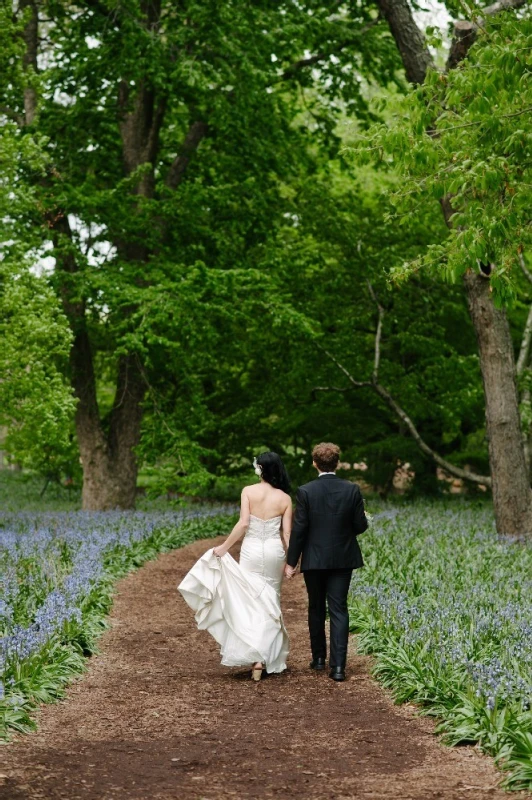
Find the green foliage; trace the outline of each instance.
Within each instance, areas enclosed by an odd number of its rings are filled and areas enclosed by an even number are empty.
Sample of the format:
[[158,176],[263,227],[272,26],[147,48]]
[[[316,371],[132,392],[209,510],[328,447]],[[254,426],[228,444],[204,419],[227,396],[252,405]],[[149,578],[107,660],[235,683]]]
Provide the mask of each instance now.
[[[393,471],[399,462],[414,462],[419,484],[422,472],[434,473],[392,414],[369,388],[355,389],[321,348],[334,354],[357,381],[370,380],[373,368],[377,310],[368,288],[369,280],[386,310],[381,347],[380,379],[419,424],[426,441],[453,460],[487,470],[487,455],[483,434],[483,398],[475,341],[461,289],[447,286],[436,276],[420,276],[407,285],[395,288],[386,283],[387,270],[400,263],[405,254],[418,255],[429,242],[446,235],[438,210],[401,228],[383,223],[391,209],[386,196],[397,180],[374,171],[361,172],[339,160],[325,164],[313,179],[287,183],[285,193],[295,198],[292,211],[264,251],[262,273],[268,275],[271,285],[264,294],[260,282],[254,292],[258,301],[264,296],[263,309],[246,320],[244,341],[238,317],[225,328],[229,345],[210,372],[204,401],[212,419],[195,435],[211,454],[204,457],[210,469],[234,474],[249,469],[253,454],[268,447],[282,452],[295,483],[313,478],[309,455],[313,443],[326,438],[341,443],[345,462],[368,461],[372,470],[372,482],[384,489],[390,482]],[[386,474],[376,474],[378,460]],[[241,362],[233,361],[236,350]]]
[[71,439],[71,427],[75,403],[70,388],[65,382],[64,373],[71,337],[66,319],[58,308],[57,300],[44,279],[37,277],[25,267],[15,270],[9,263],[1,262],[0,267],[0,381],[0,424],[8,427],[8,436],[3,445],[20,466],[29,466],[45,475],[56,477],[75,459]]
[[[155,496],[168,490],[205,495],[215,491],[216,480],[243,475],[258,449],[275,449],[284,454],[295,482],[312,477],[307,457],[312,443],[325,437],[340,441],[347,461],[372,460],[386,451],[386,475],[374,476],[379,486],[387,485],[394,463],[416,461],[416,473],[428,472],[426,487],[434,486],[431,467],[418,456],[401,425],[370,389],[355,390],[319,347],[327,347],[359,381],[372,374],[376,310],[366,283],[370,280],[385,308],[380,378],[416,422],[427,442],[453,461],[487,471],[482,392],[474,337],[459,289],[448,291],[441,281],[471,242],[452,244],[434,197],[463,167],[451,158],[472,139],[476,150],[492,148],[483,130],[479,103],[467,104],[467,80],[481,80],[469,66],[441,82],[434,75],[419,94],[400,100],[399,60],[393,40],[371,2],[352,5],[332,15],[328,3],[230,5],[187,3],[178,9],[163,2],[161,18],[150,27],[139,2],[121,6],[82,4],[74,15],[70,6],[49,1],[41,71],[29,77],[21,67],[23,19],[6,21],[6,77],[0,82],[1,102],[10,109],[0,190],[3,254],[14,276],[48,256],[56,260],[36,286],[82,308],[82,321],[69,319],[71,330],[86,327],[94,360],[102,429],[109,431],[119,355],[135,353],[146,389],[139,454],[143,484]],[[41,355],[58,380],[47,404],[34,409],[47,419],[18,432],[13,423],[12,442],[19,460],[48,474],[79,469],[68,427],[73,405],[58,398],[62,374],[69,377],[64,355],[52,351]],[[156,153],[135,165],[125,164],[123,125],[145,97],[162,116]],[[388,122],[373,144],[388,153],[375,169],[349,163],[345,152],[371,123],[382,116]],[[167,183],[171,168],[195,122],[205,124],[205,133],[175,188]],[[505,117],[518,101],[497,80],[485,55],[481,70],[504,96],[503,121],[512,126],[523,117]],[[28,81],[38,90],[38,115],[30,127],[19,123]],[[501,42],[505,33],[490,27],[488,37],[482,32],[472,57]],[[387,275],[403,275],[405,261],[417,275],[410,285],[388,286]],[[424,133],[429,116],[447,131],[432,139]],[[437,255],[444,272],[416,270]],[[525,310],[523,303],[512,316],[517,341]],[[467,128],[454,129],[450,119],[463,111]],[[320,392],[315,387],[336,387],[342,391]],[[400,212],[389,202],[394,193]],[[57,325],[65,322],[55,308]]]
[[[269,279],[263,254],[296,204],[286,187],[292,180],[312,179],[324,157],[336,155],[340,141],[334,127],[342,114],[356,115],[362,126],[372,119],[366,96],[366,82],[397,83],[398,55],[371,2],[357,4],[332,15],[329,3],[200,3],[190,0],[179,7],[164,1],[159,12],[138,2],[70,5],[49,0],[42,9],[46,16],[46,36],[41,38],[38,76],[23,68],[24,41],[20,34],[31,10],[6,21],[7,75],[0,87],[0,104],[12,122],[16,156],[2,176],[20,213],[2,220],[6,258],[28,257],[31,262],[51,253],[56,261],[48,281],[67,311],[73,332],[87,327],[95,364],[103,429],[107,431],[118,355],[136,353],[146,385],[145,424],[139,452],[162,487],[171,483],[167,473],[185,472],[198,491],[209,482],[204,464],[215,458],[214,449],[202,440],[201,430],[216,427],[208,407],[212,377],[222,361],[234,375],[243,353],[236,347],[228,359],[228,338],[236,327],[241,335],[252,315],[267,314],[279,330],[290,311],[265,302]],[[194,125],[203,124],[206,132],[197,150],[186,151],[187,166],[175,184],[168,179]],[[37,114],[31,125],[24,125],[24,92],[30,84],[37,93]],[[160,123],[150,150],[127,152],[156,118]],[[41,155],[37,169],[25,154],[34,149]],[[148,117],[134,116],[144,103]],[[125,124],[132,124],[131,135],[123,133]],[[317,59],[305,63],[308,51]]]
[[531,204],[532,93],[527,56],[532,39],[532,20],[529,15],[502,14],[484,22],[465,62],[447,74],[429,72],[424,85],[392,105],[390,122],[376,130],[371,141],[371,155],[378,153],[403,178],[395,196],[399,225],[413,214],[422,217],[439,201],[450,200],[452,207],[452,229],[444,241],[432,243],[419,258],[407,261],[391,273],[398,280],[423,268],[440,271],[447,279],[455,281],[468,269],[478,269],[478,263],[495,265],[491,280],[494,296],[500,304],[512,300],[519,282],[518,260],[520,251],[529,249],[531,238],[529,211]]
[[75,459],[71,439],[74,399],[65,377],[67,359],[72,336],[66,318],[61,311],[59,302],[45,278],[34,267],[42,240],[42,231],[33,226],[38,204],[36,184],[44,177],[49,159],[46,151],[47,143],[42,133],[23,135],[19,125],[21,112],[17,108],[17,90],[21,90],[23,83],[21,58],[24,46],[21,32],[23,20],[16,22],[10,9],[3,4],[0,10],[0,94],[10,112],[4,120],[0,148],[0,215],[1,225],[0,258],[0,425],[8,428],[8,437],[3,445],[15,461],[54,478]]

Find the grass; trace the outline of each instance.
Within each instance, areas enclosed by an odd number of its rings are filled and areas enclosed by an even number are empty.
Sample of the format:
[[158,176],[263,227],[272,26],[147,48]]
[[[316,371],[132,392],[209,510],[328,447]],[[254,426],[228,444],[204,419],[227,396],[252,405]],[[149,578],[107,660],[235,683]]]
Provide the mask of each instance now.
[[44,478],[35,475],[8,470],[0,469],[0,512],[35,511],[66,511],[79,509],[81,504],[81,496],[79,490],[74,489],[70,490],[56,483],[50,483],[41,498],[41,493],[45,484]]
[[350,597],[351,628],[358,633],[359,650],[375,656],[375,675],[400,702],[412,701],[439,719],[439,729],[447,743],[477,742],[506,772],[506,788],[532,789],[532,546],[510,544],[497,538],[491,509],[486,503],[418,501],[377,514],[372,528],[360,538],[367,567],[355,574]]
[[[60,511],[73,511],[81,509],[81,492],[78,486],[67,487],[56,482],[46,483],[43,477],[30,472],[22,472],[0,469],[0,512],[15,512],[23,510],[27,512]],[[176,491],[158,497],[144,490],[150,489],[149,483],[140,474],[138,484],[140,491],[136,504],[137,510],[158,512],[174,508],[182,508],[197,504],[218,503],[235,503],[239,501],[242,488],[242,478],[216,478],[211,487],[201,498],[191,496],[179,491],[179,480],[176,478]]]

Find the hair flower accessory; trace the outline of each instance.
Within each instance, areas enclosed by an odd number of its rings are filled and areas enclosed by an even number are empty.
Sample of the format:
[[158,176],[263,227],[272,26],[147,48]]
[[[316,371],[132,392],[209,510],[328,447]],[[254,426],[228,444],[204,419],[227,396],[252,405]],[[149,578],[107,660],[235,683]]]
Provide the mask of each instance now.
[[253,463],[254,470],[255,474],[259,477],[262,477],[262,469],[261,465],[259,465],[256,458],[254,458]]

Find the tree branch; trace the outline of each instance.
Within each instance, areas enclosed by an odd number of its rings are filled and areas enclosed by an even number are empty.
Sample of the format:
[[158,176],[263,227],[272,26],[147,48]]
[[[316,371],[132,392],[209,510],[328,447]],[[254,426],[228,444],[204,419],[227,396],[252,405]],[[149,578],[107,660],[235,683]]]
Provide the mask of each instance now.
[[129,175],[141,166],[147,164],[151,164],[151,170],[142,174],[135,188],[137,194],[148,197],[153,196],[154,184],[154,169],[158,151],[160,131],[163,123],[167,104],[166,97],[157,98],[154,88],[142,79],[133,97],[131,97],[129,83],[124,79],[119,83],[118,91],[119,127],[122,143],[122,151],[125,175]]
[[[456,466],[442,457],[424,441],[414,423],[404,409],[400,406],[387,389],[378,382],[377,378],[380,354],[380,341],[382,333],[382,321],[384,310],[378,301],[372,287],[368,284],[373,297],[379,308],[379,320],[376,334],[375,355],[375,364],[371,381],[357,381],[343,364],[331,353],[317,342],[317,345],[348,379],[353,387],[371,387],[405,425],[410,435],[414,440],[422,452],[450,474],[478,485],[491,486],[491,477],[483,476]],[[314,391],[347,391],[350,389],[346,388],[340,390],[335,387],[315,387]]]
[[332,361],[344,374],[348,379],[353,386],[358,388],[366,386],[372,386],[372,381],[357,381],[351,374],[338,360],[334,355],[320,344],[316,342],[317,347]]
[[197,119],[190,127],[185,137],[182,148],[174,160],[169,169],[166,179],[166,185],[172,189],[176,189],[181,182],[193,154],[207,134],[208,130],[208,124]]
[[23,58],[23,69],[26,76],[26,84],[24,88],[25,125],[30,125],[34,122],[37,111],[38,98],[37,93],[32,81],[32,77],[38,70],[38,62],[37,58],[38,52],[39,28],[38,8],[35,0],[20,0],[19,11],[24,14],[28,8],[29,10],[27,20],[23,33],[23,37],[26,47]]
[[528,0],[500,0],[482,9],[482,15],[473,20],[460,20],[455,23],[453,39],[450,49],[446,67],[446,71],[453,69],[462,61],[465,59],[470,48],[476,39],[477,32],[482,25],[484,17],[495,15],[505,10],[515,10],[527,4]]
[[387,21],[400,54],[408,81],[415,84],[423,84],[428,69],[435,67],[434,62],[426,44],[425,38],[415,20],[408,0],[377,0],[377,4],[381,13]]
[[522,339],[516,366],[516,373],[519,377],[522,373],[529,360],[531,341],[532,343],[532,304],[529,309],[528,315],[522,337]]
[[505,10],[515,10],[524,6],[528,3],[529,0],[500,0],[484,8],[483,13],[485,15],[493,15]]
[[324,51],[305,58],[300,59],[285,69],[279,78],[277,82],[293,78],[300,70],[314,65],[345,49],[350,46],[358,43],[361,36],[374,27],[383,19],[380,12],[376,18],[364,26],[351,37],[336,45],[335,49],[330,51]]
[[379,302],[376,294],[370,282],[367,281],[370,293],[373,300],[377,306],[378,312],[378,320],[375,341],[374,370],[373,370],[372,379],[373,383],[377,382],[380,363],[380,346],[382,334],[382,325],[385,311]]
[[[519,377],[522,374],[529,361],[530,353],[530,349],[532,341],[532,306],[531,304],[523,333],[522,339],[516,366],[516,372]],[[523,253],[520,249],[518,255],[520,266],[523,273],[529,282],[532,283],[532,273],[527,269]]]
[[524,256],[522,251],[519,251],[518,256],[521,269],[523,273],[529,282],[532,283],[532,273],[528,269],[525,262]]
[[349,386],[349,387],[325,386],[317,386],[312,388],[311,394],[313,395],[317,392],[324,392],[345,393],[351,391],[356,387]]
[[407,414],[399,405],[385,387],[376,382],[373,387],[377,393],[403,422],[406,426],[410,434],[422,452],[431,458],[441,467],[454,476],[480,485],[491,486],[491,478],[487,476],[483,476],[456,466],[442,457],[425,443],[413,422]]
[[[437,135],[440,136],[446,132],[477,126],[483,124],[483,120],[475,120],[470,122],[462,124],[450,126],[443,128],[438,128]],[[532,110],[532,106],[528,106],[524,108],[508,114],[498,115],[491,115],[497,119],[509,119],[528,113]]]
[[99,446],[106,452],[107,444],[100,420],[92,346],[87,328],[85,301],[78,296],[79,291],[74,278],[79,271],[75,256],[75,250],[72,240],[72,231],[67,214],[60,210],[47,214],[47,221],[52,233],[59,280],[59,291],[63,309],[73,334],[73,339],[70,355],[71,384],[78,401],[76,409],[76,424],[78,435],[84,441],[88,439],[99,442]]
[[0,114],[2,114],[8,118],[16,122],[18,126],[23,127],[25,120],[23,115],[18,113],[7,106],[3,105],[0,105]]

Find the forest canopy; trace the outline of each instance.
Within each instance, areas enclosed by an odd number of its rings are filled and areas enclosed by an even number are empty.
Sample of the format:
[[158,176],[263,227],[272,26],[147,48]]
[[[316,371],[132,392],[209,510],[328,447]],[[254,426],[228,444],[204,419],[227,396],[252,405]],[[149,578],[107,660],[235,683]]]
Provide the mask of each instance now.
[[474,4],[446,3],[448,29],[436,30],[417,3],[361,2],[183,3],[95,0],[79,3],[22,0],[14,12],[3,6],[0,114],[2,118],[2,334],[9,343],[2,359],[2,415],[13,460],[46,475],[82,481],[86,509],[133,506],[139,477],[155,491],[213,492],[220,479],[247,473],[258,450],[278,450],[296,482],[310,477],[309,453],[316,440],[338,441],[346,464],[365,464],[364,481],[383,492],[390,491],[397,468],[409,464],[416,491],[441,491],[438,468],[472,492],[492,485],[492,458],[486,436],[486,373],[466,277],[483,269],[517,367],[524,458],[528,470],[530,320],[530,113],[529,45],[532,32],[526,3],[494,4],[483,18]]

